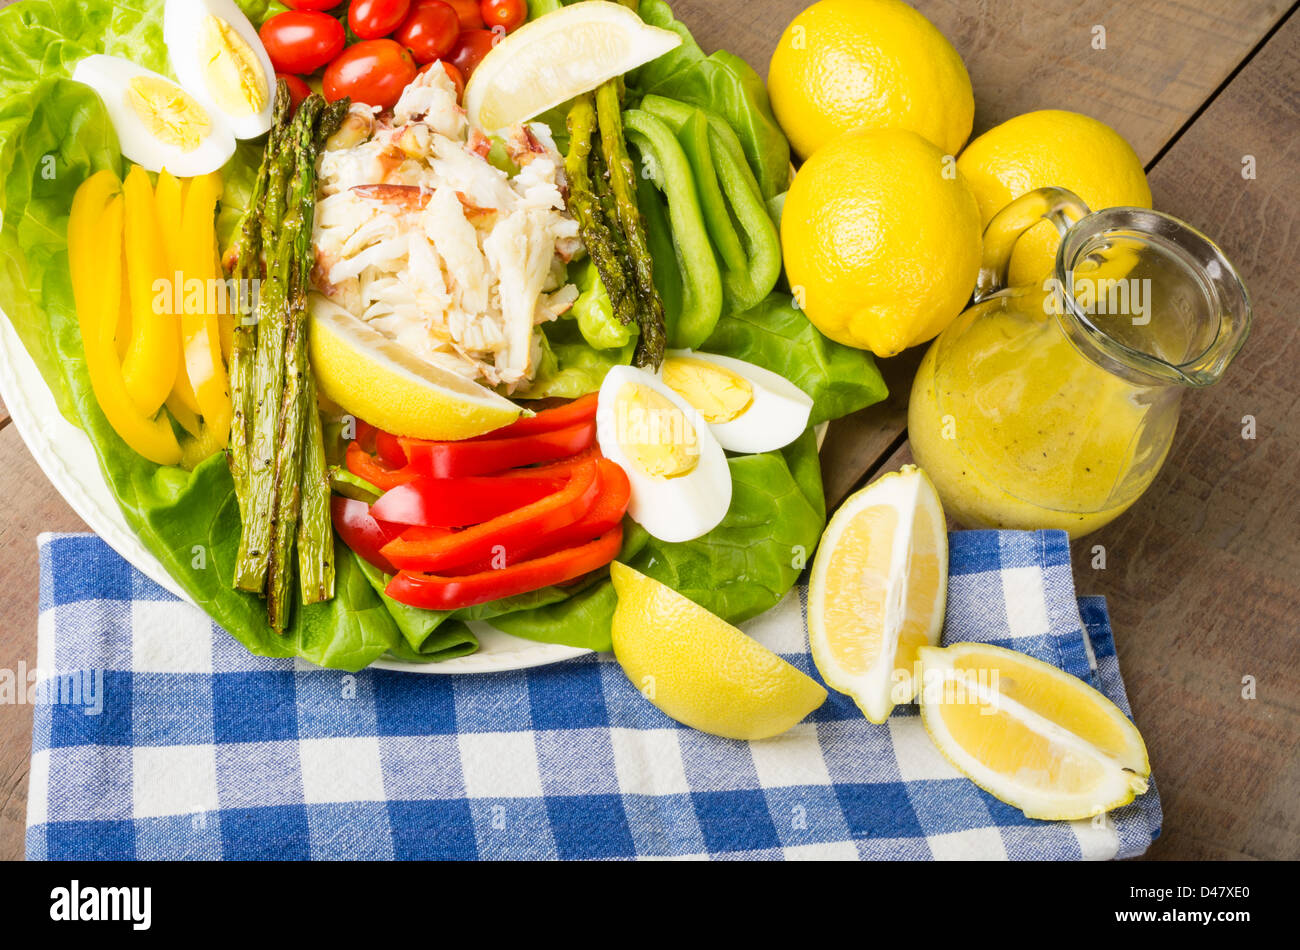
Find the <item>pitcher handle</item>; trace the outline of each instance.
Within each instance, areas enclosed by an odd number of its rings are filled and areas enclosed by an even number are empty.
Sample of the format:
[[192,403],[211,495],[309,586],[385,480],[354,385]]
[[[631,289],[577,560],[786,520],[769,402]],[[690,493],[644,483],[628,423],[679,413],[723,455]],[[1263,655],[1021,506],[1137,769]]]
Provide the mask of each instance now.
[[1070,190],[1057,187],[1044,187],[1026,193],[1015,199],[993,217],[983,234],[983,259],[973,299],[976,304],[1005,288],[1008,268],[1015,244],[1024,233],[1041,220],[1051,221],[1062,236],[1078,221],[1090,213],[1086,204]]

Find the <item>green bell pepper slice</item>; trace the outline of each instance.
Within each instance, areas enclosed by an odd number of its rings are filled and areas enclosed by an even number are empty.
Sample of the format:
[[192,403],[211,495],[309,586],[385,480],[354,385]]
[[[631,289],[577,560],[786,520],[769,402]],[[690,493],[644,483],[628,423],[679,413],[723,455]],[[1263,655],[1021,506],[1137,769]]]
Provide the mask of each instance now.
[[746,254],[717,177],[710,139],[708,119],[701,110],[660,96],[646,95],[639,108],[661,119],[673,129],[690,163],[706,226],[713,244],[727,270],[738,270],[746,267]]
[[571,278],[580,293],[571,310],[583,337],[590,346],[596,349],[618,349],[626,346],[637,332],[636,323],[623,324],[614,316],[612,303],[593,260],[588,257],[572,265]]
[[[692,165],[710,236],[724,265],[722,277],[729,312],[742,312],[755,306],[771,292],[780,276],[782,258],[778,231],[762,198],[758,183],[749,166],[738,136],[722,117],[705,109],[657,95],[646,95],[640,108],[661,118],[682,137],[695,138],[701,116],[707,128],[707,140],[702,147],[683,144],[688,156],[707,156],[708,169],[701,169],[701,161],[693,158]],[[715,195],[717,204],[712,205],[705,195]],[[738,242],[735,250],[728,246],[732,240]]]
[[682,303],[675,312],[666,310],[668,344],[674,348],[695,348],[707,339],[721,315],[723,303],[722,277],[707,232],[689,160],[671,128],[660,119],[641,109],[624,111],[623,119],[626,137],[641,153],[643,170],[667,199],[676,263],[682,279]]

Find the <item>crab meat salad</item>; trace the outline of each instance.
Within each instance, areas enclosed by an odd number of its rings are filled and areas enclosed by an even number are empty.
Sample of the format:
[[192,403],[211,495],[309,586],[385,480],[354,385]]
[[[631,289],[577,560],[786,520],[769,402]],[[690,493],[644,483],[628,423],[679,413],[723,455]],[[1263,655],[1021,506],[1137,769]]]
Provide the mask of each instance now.
[[565,210],[563,162],[546,127],[539,124],[513,126],[501,135],[502,168],[489,161],[493,144],[481,130],[470,130],[451,80],[443,70],[428,70],[407,86],[391,114],[354,103],[340,130],[327,143],[320,160],[319,193],[313,242],[316,249],[315,284],[328,298],[414,354],[438,366],[510,393],[530,380],[540,357],[539,325],[556,319],[572,306],[579,292],[566,278],[566,265],[582,248],[577,222]]
[[[477,652],[480,621],[521,640],[611,650],[619,566],[735,623],[773,607],[793,586],[826,521],[814,427],[882,399],[886,392],[871,357],[822,336],[778,284],[783,259],[772,209],[789,184],[790,146],[772,118],[761,78],[725,51],[704,56],[666,4],[518,2],[253,6],[234,0],[167,0],[142,11],[129,45],[107,29],[100,43],[74,0],[0,9],[0,29],[14,38],[0,54],[0,86],[15,108],[46,119],[0,131],[14,177],[42,181],[41,201],[0,209],[42,235],[0,279],[0,301],[60,402],[85,433],[134,533],[194,601],[254,653],[355,670],[381,659],[424,665]],[[51,133],[79,164],[45,175]],[[83,56],[51,65],[44,50],[54,40]]]

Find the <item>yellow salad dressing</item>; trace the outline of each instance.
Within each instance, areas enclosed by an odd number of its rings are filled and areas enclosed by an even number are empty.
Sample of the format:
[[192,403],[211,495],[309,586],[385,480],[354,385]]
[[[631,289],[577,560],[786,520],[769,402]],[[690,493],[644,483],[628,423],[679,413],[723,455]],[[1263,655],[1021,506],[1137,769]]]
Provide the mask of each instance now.
[[1026,529],[1059,528],[1076,537],[1100,528],[1127,509],[1156,476],[1173,437],[1173,424],[1149,426],[1148,413],[1163,418],[1164,401],[1104,370],[1080,354],[1055,325],[1055,317],[1012,308],[966,314],[932,346],[920,366],[912,388],[909,410],[909,435],[914,457],[935,483],[946,511],[967,526]]

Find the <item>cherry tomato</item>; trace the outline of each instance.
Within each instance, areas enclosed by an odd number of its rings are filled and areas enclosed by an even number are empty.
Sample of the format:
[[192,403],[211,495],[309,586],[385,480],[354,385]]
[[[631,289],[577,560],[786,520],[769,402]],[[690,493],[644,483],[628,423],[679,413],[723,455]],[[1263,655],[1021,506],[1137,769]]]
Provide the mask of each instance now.
[[282,0],[287,7],[294,10],[323,12],[328,11],[339,5],[340,0]]
[[419,73],[423,73],[428,70],[437,66],[441,66],[456,87],[457,102],[462,101],[465,87],[465,82],[458,69],[449,62],[442,60],[432,63],[426,64],[419,69]]
[[459,31],[459,22],[454,9],[442,0],[420,0],[393,35],[394,39],[410,50],[418,63],[427,64],[446,56],[455,44]]
[[276,78],[285,80],[291,97],[291,113],[295,112],[303,100],[313,92],[305,81],[296,75],[278,72]]
[[277,14],[266,21],[259,30],[259,36],[276,71],[302,75],[312,73],[336,57],[343,49],[345,42],[345,30],[340,22],[324,13],[308,11],[288,11]]
[[525,0],[481,0],[480,5],[481,15],[485,25],[489,29],[499,26],[504,28],[508,33],[514,31],[527,20],[528,12]]
[[486,26],[481,13],[481,6],[479,0],[446,0],[456,11],[460,24],[460,30],[481,29]]
[[411,9],[411,0],[352,0],[348,10],[348,21],[353,32],[361,39],[375,39],[388,36],[406,19]]
[[495,45],[499,34],[486,29],[462,30],[448,58],[468,81],[474,71],[482,60]]
[[354,100],[389,109],[396,104],[403,89],[415,78],[417,67],[409,52],[398,43],[390,39],[362,40],[350,47],[330,63],[324,74],[323,87],[325,98],[331,102],[347,96]]

